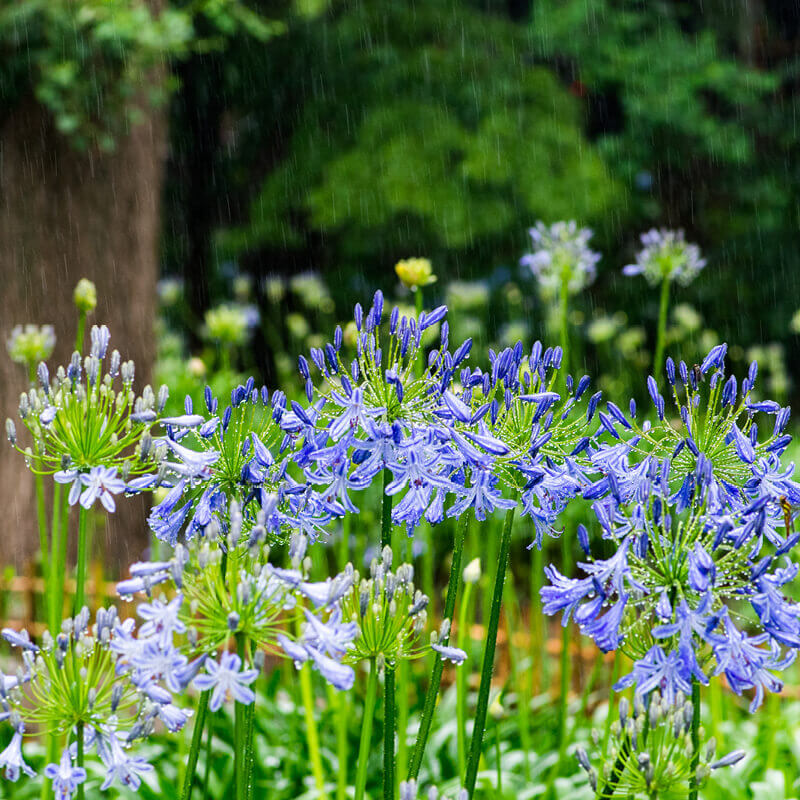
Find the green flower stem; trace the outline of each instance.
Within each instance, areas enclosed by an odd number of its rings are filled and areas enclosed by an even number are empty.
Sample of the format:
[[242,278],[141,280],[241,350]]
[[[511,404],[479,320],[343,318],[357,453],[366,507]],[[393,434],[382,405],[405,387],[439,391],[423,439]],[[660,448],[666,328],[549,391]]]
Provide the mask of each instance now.
[[76,334],[75,349],[77,352],[82,353],[85,327],[87,314],[83,311],[79,312]]
[[408,746],[407,735],[409,716],[409,694],[410,664],[407,659],[402,659],[398,665],[397,674],[398,687],[397,692],[397,730],[398,734],[397,745],[397,776],[406,776],[408,767]]
[[355,789],[355,800],[364,800],[369,756],[377,690],[377,670],[374,659],[370,659],[369,673],[364,704],[360,741],[357,762],[357,769]]
[[699,735],[701,708],[700,703],[700,685],[696,677],[692,678],[692,699],[693,711],[691,731],[691,736],[693,751],[689,787],[689,800],[697,800],[698,796],[697,771],[699,763]]
[[568,280],[566,278],[562,280],[560,288],[560,300],[559,323],[560,327],[559,336],[559,343],[562,349],[561,373],[565,376],[570,373],[569,354],[568,306],[569,290]]
[[[435,654],[431,677],[426,696],[417,737],[410,764],[408,775],[408,779],[414,779],[418,777],[425,749],[431,728],[443,671],[443,662],[439,655]],[[461,567],[464,542],[469,523],[468,514],[464,513],[457,523],[444,612],[444,618],[452,620],[462,571]]]
[[61,517],[60,522],[61,526],[60,539],[60,548],[57,554],[53,555],[58,558],[58,566],[53,579],[58,595],[59,615],[58,613],[59,620],[63,616],[64,600],[66,593],[66,575],[67,549],[69,537],[69,510],[68,493],[64,493],[62,501]]
[[491,600],[492,596],[489,591],[489,587],[496,578],[496,572],[498,563],[498,541],[496,520],[492,519],[482,523],[487,527],[486,550],[486,560],[487,568],[483,576],[482,584],[482,624],[485,625],[491,614]]
[[[79,721],[76,726],[77,746],[77,752],[76,765],[80,768],[84,768],[84,721]],[[79,783],[77,789],[77,800],[85,800],[84,783]]]
[[[254,724],[256,699],[253,702],[245,706],[244,711],[245,756],[244,775],[244,788],[245,800],[250,800],[253,796],[254,764]],[[319,796],[324,799],[324,794]]]
[[[416,318],[418,321],[423,311],[423,293],[421,287],[417,287],[413,292],[415,303]],[[423,348],[421,348],[416,360],[414,368],[415,377],[420,377],[424,369],[424,353]]]
[[244,723],[242,711],[242,704],[236,702],[234,705],[234,784],[235,790],[234,794],[235,800],[244,800],[243,777],[244,773],[243,730]]
[[[385,670],[384,693],[384,730],[383,743],[384,747],[383,768],[383,795],[386,800],[391,800],[394,796],[395,736],[395,683],[394,666],[387,664]],[[388,468],[384,468],[383,475],[382,509],[381,526],[381,547],[391,546],[392,540],[392,496],[386,494],[386,489],[392,479],[392,473]]]
[[505,579],[509,558],[511,534],[515,508],[506,510],[502,533],[500,555],[498,560],[491,612],[488,624],[486,645],[484,653],[474,726],[467,765],[464,785],[469,796],[473,796],[480,760],[493,670],[500,613]]
[[385,697],[383,728],[384,740],[383,763],[383,794],[384,800],[393,800],[394,796],[395,768],[395,695],[395,667],[387,663],[384,672],[384,699]]
[[337,787],[336,800],[346,800],[348,783],[348,737],[349,707],[348,696],[346,692],[330,690],[338,703],[337,714],[337,754],[338,766]]
[[[569,625],[562,626],[560,661],[560,694],[559,698],[557,738],[558,744],[558,759],[552,770],[549,784],[551,797],[554,790],[555,781],[561,769],[566,752],[567,734],[568,700],[570,681],[571,664],[569,655],[570,635],[570,629]],[[565,576],[569,576],[571,569],[571,557],[570,542],[565,531],[561,537],[562,570]]]
[[74,599],[74,610],[76,614],[82,609],[85,604],[85,589],[88,553],[87,546],[87,519],[88,515],[87,511],[80,503],[78,506],[78,543],[77,556],[76,587]]
[[664,366],[663,362],[665,345],[667,314],[669,301],[670,279],[666,276],[662,281],[660,297],[659,315],[657,332],[656,345],[653,367],[653,375],[658,381],[662,373]]
[[211,690],[205,690],[200,695],[194,725],[191,744],[186,766],[180,800],[190,800],[192,791],[197,763],[202,740],[203,729],[205,725]]
[[300,676],[301,691],[306,729],[306,737],[313,776],[318,798],[326,800],[324,769],[322,763],[318,731],[314,715],[314,703],[311,670],[310,664],[306,663],[301,668],[299,672]]
[[37,519],[39,532],[42,576],[44,585],[43,600],[43,604],[46,608],[48,605],[47,599],[51,591],[50,580],[51,555],[46,516],[43,476],[37,474],[35,477],[35,484]]
[[61,548],[60,538],[61,534],[62,484],[54,483],[53,510],[51,533],[51,546],[49,562],[50,566],[47,583],[48,605],[48,623],[50,631],[54,636],[60,628],[61,618],[60,605],[63,601],[62,592],[58,585],[59,568],[58,561]]
[[[456,671],[457,709],[457,734],[459,775],[463,775],[466,767],[466,728],[467,680],[468,674],[467,669],[462,667]],[[468,582],[465,586],[459,610],[457,634],[457,647],[467,652],[468,617],[473,584]]]
[[547,656],[547,633],[544,616],[541,610],[541,589],[543,585],[543,553],[541,549],[534,546],[531,562],[530,581],[530,635],[529,639],[530,649],[531,678],[530,683],[533,692],[534,681],[538,679],[536,684],[538,692],[548,684],[549,670],[549,660]]

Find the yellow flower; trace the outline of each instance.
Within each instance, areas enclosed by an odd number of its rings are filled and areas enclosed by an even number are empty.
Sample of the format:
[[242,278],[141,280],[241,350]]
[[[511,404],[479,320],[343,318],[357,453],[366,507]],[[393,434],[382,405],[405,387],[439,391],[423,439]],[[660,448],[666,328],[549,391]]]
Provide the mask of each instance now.
[[421,258],[410,258],[398,262],[395,266],[395,271],[402,283],[411,290],[415,291],[419,288],[433,283],[437,280],[436,276],[432,274],[432,266],[429,259]]

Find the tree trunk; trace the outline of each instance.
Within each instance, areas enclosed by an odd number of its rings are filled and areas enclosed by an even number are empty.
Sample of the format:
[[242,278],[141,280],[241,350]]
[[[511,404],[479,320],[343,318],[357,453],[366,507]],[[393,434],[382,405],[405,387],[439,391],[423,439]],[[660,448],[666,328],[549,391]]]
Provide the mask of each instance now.
[[[151,112],[146,120],[118,139],[114,153],[77,153],[55,130],[47,113],[31,99],[6,116],[0,131],[0,334],[4,341],[14,324],[51,323],[56,328],[57,344],[51,364],[66,363],[74,346],[76,313],[72,300],[73,286],[84,276],[96,282],[99,306],[87,323],[107,323],[112,333],[112,346],[136,362],[138,390],[150,381],[154,352],[154,318],[158,257],[159,219],[166,130],[164,111]],[[19,566],[37,550],[38,542],[32,480],[21,457],[8,446],[0,446],[0,505],[5,523],[0,541],[0,563]],[[94,540],[107,555],[111,570],[141,554],[147,542],[144,501],[119,499],[116,514],[106,524],[107,547],[102,546],[102,523]],[[4,348],[0,355],[0,420],[8,416],[17,419],[18,396],[26,387],[25,369],[11,362]]]

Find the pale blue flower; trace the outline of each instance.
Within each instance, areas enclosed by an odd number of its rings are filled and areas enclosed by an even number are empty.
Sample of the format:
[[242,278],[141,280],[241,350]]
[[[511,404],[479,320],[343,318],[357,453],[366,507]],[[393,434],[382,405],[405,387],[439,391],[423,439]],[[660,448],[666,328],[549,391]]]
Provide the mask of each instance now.
[[60,764],[49,763],[45,768],[44,775],[52,781],[52,788],[57,800],[70,800],[78,790],[78,786],[86,780],[86,771],[83,767],[73,766],[69,748],[65,748],[62,753]]
[[195,677],[193,682],[195,686],[202,691],[213,689],[208,708],[213,712],[220,709],[224,701],[232,699],[241,704],[249,704],[255,702],[255,694],[248,686],[258,678],[258,671],[254,669],[241,670],[242,663],[239,656],[225,651],[218,662],[210,658],[205,661],[206,674],[200,674]]

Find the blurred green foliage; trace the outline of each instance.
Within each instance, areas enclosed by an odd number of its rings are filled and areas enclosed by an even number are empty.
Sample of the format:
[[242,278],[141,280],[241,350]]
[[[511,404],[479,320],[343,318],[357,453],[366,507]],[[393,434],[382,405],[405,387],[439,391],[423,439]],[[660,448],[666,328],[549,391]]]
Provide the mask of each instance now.
[[95,143],[105,150],[113,149],[115,137],[129,125],[141,119],[143,109],[164,103],[176,82],[158,73],[173,59],[186,57],[189,53],[224,47],[226,38],[241,32],[263,41],[281,30],[280,24],[268,22],[237,0],[196,0],[159,9],[159,4],[136,0],[19,0],[0,9],[0,113],[8,110],[30,93],[51,113],[57,129],[81,150]]
[[520,219],[573,217],[596,223],[622,212],[627,192],[583,135],[580,106],[549,69],[530,63],[534,39],[529,28],[461,4],[434,0],[415,5],[393,0],[358,2],[335,3],[332,14],[292,28],[284,41],[274,43],[264,60],[274,122],[291,132],[280,144],[280,155],[251,204],[248,222],[219,237],[223,252],[233,256],[259,246],[301,246],[308,235],[324,235],[340,259],[371,257],[377,248],[404,250],[410,241],[425,254],[469,250],[481,241],[511,240],[510,254],[524,241]]

